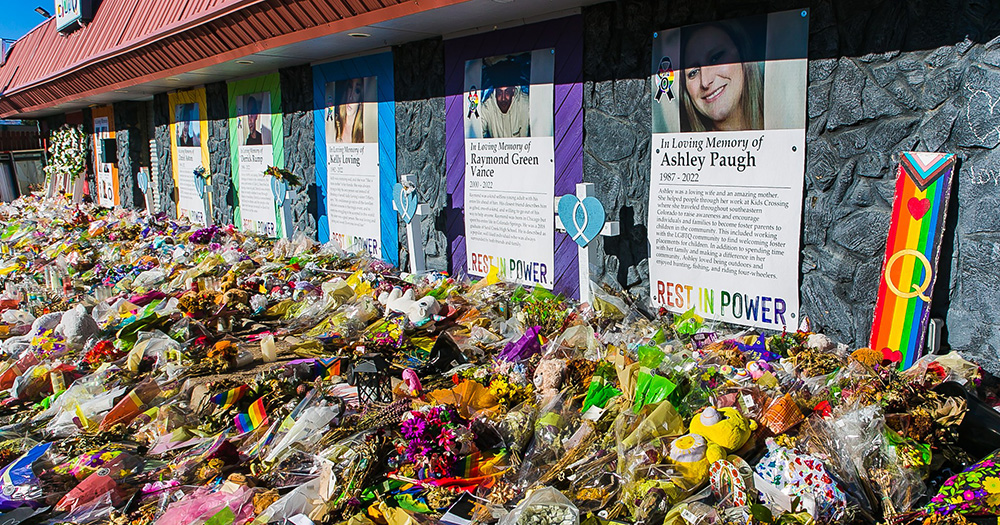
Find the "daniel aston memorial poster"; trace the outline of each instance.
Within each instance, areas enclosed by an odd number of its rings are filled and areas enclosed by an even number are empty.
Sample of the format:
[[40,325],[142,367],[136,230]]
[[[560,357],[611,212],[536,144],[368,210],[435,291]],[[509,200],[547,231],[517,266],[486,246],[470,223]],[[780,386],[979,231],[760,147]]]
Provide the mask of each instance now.
[[694,311],[707,318],[777,330],[798,327],[798,279],[805,148],[808,10],[798,10],[665,30],[653,35],[651,182],[648,224],[650,229],[650,283],[652,303],[674,312]]

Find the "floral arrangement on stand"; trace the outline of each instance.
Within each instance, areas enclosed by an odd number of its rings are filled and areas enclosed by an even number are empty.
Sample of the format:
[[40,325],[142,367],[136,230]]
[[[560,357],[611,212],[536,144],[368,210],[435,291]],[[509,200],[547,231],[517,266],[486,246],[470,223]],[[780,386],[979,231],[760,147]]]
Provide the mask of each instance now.
[[298,187],[302,186],[303,182],[301,178],[285,168],[281,168],[274,166],[268,166],[264,173],[267,176],[283,181],[291,187]]
[[82,130],[79,126],[71,126],[67,124],[52,133],[48,150],[49,156],[48,163],[44,169],[46,176],[46,187],[56,177],[67,177],[70,185],[85,168],[86,137]]

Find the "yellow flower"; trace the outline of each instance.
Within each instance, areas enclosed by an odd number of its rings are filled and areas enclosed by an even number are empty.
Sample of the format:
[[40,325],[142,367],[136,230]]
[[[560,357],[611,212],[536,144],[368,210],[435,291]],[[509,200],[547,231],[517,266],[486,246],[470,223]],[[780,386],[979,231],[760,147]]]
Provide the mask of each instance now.
[[1000,494],[1000,478],[993,477],[989,477],[984,480],[984,487],[989,493],[994,494]]

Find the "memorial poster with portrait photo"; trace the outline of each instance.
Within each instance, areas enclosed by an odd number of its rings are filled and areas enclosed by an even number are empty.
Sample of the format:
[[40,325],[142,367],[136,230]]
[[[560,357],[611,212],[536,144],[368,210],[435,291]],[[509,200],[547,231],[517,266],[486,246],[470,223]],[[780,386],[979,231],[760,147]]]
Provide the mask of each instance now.
[[499,278],[515,283],[553,288],[554,282],[554,197],[553,84],[555,49],[548,48],[469,60],[465,64],[464,130],[465,134],[465,205],[466,247],[469,275],[485,277],[496,266]]
[[[172,109],[170,122],[172,154],[171,156],[178,217],[186,217],[195,224],[206,225],[211,219],[211,183],[209,169],[209,155],[207,143],[208,125],[206,114],[206,93],[204,88],[169,93],[169,105]],[[199,168],[204,168],[205,173],[198,176]]]
[[392,52],[383,52],[313,65],[313,83],[315,146],[317,233],[320,242],[333,242],[349,253],[361,252],[394,265],[399,263],[399,223],[392,201],[393,188],[397,181],[395,93]]
[[284,167],[279,79],[277,74],[229,83],[230,105],[230,138],[232,154],[232,169],[238,204],[235,213],[235,221],[242,231],[269,237],[282,237],[287,234],[280,209],[292,204],[283,200],[288,193],[278,180],[264,174],[268,166]]
[[112,106],[102,106],[92,109],[93,122],[94,166],[96,173],[96,201],[99,206],[110,208],[120,204],[119,195],[119,185],[117,165],[116,149],[104,151],[109,145],[107,141],[112,141],[116,139],[113,110]]
[[798,279],[805,154],[808,10],[797,10],[689,26],[654,33],[651,79],[652,133],[649,215],[650,243],[650,286],[653,305],[677,313],[692,310],[706,318],[776,330],[798,328]]
[[327,105],[324,117],[326,151],[327,189],[326,207],[329,224],[330,238],[350,253],[364,252],[375,258],[381,258],[379,192],[380,184],[379,167],[377,79],[373,76],[328,82],[325,87]]

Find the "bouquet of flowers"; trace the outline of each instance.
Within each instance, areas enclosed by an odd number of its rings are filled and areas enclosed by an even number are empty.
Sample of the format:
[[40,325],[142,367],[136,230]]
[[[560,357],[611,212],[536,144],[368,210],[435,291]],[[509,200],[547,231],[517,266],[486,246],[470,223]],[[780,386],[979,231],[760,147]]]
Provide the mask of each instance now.
[[470,432],[461,422],[460,417],[454,409],[445,405],[422,407],[409,413],[400,425],[400,434],[407,440],[405,446],[401,446],[397,449],[400,453],[404,472],[410,470],[420,479],[448,477],[451,473],[452,467],[460,453],[463,442],[471,438]]

